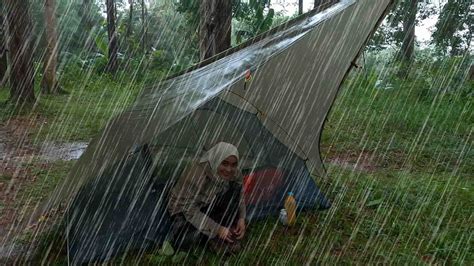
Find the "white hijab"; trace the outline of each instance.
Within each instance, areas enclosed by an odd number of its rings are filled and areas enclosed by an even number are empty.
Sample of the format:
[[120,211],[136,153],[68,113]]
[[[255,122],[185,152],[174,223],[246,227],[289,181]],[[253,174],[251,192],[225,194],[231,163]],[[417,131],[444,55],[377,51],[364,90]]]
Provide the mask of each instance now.
[[212,173],[214,178],[218,177],[217,171],[219,166],[227,157],[231,156],[235,156],[239,162],[239,156],[238,149],[233,145],[229,143],[223,142],[219,142],[205,153],[200,159],[200,163],[208,162],[211,168]]

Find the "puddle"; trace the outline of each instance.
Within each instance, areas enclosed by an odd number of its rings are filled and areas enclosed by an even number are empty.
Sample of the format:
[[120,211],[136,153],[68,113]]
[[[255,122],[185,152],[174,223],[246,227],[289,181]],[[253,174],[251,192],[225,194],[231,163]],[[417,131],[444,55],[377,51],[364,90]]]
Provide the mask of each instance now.
[[41,146],[39,156],[42,160],[49,162],[60,161],[60,160],[65,161],[77,160],[83,153],[89,144],[86,142],[59,143],[55,142],[44,142]]

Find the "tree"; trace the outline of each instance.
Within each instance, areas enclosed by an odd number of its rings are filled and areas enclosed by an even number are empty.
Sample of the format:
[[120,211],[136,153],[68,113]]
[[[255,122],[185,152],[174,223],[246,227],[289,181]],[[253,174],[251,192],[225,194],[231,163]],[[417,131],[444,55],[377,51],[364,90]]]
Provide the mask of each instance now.
[[114,0],[106,0],[107,23],[108,39],[109,39],[108,46],[108,61],[107,65],[106,70],[111,73],[115,73],[118,67],[117,56],[118,58],[118,39],[116,27],[116,9]]
[[340,0],[314,0],[314,4],[313,9],[318,10],[316,11],[321,11],[325,9],[333,4],[337,3]]
[[418,12],[418,0],[407,0],[409,4],[405,11],[405,16],[403,20],[403,39],[401,47],[396,58],[403,64],[398,74],[401,77],[405,77],[408,75],[409,67],[413,60],[414,53],[415,47],[415,36],[416,16]]
[[[434,14],[435,9],[430,0],[418,0],[416,8],[412,8],[414,4],[414,0],[397,0],[386,18],[385,22],[380,25],[374,35],[369,44],[369,50],[380,50],[390,46],[401,47],[404,40],[405,40],[409,43],[413,43],[408,41],[411,40],[410,34],[414,32],[408,30],[415,30],[417,25],[422,21]],[[413,16],[415,16],[415,23],[413,27],[409,26],[413,24]],[[396,59],[400,58],[400,53],[397,53]],[[412,12],[416,9],[416,12]],[[413,44],[417,44],[414,41]],[[409,54],[409,52],[404,54]]]
[[93,30],[95,22],[92,18],[94,13],[93,6],[93,0],[82,0],[81,6],[77,8],[79,17],[80,17],[79,36],[80,41],[83,46],[83,50],[88,51],[92,50],[94,45],[94,41],[90,35]]
[[445,54],[449,52],[451,56],[460,55],[466,52],[470,49],[472,43],[474,27],[474,4],[470,1],[461,1],[449,0],[443,7],[441,11],[432,36],[432,42],[441,52]]
[[319,11],[320,7],[322,6],[323,0],[314,0],[313,10],[314,9]]
[[233,15],[236,20],[244,24],[240,26],[238,31],[236,31],[236,35],[237,43],[239,43],[243,40],[251,38],[270,29],[273,23],[275,16],[275,12],[270,6],[270,0],[255,0],[257,1],[241,2],[236,2],[233,8]]
[[[252,0],[250,1],[236,0],[228,1],[232,3],[232,14],[230,19],[234,18],[238,21],[240,26],[236,32],[237,44],[244,40],[252,37],[267,30],[271,27],[275,13],[273,9],[270,6],[270,0]],[[190,27],[194,28],[199,28],[199,22],[202,17],[200,13],[195,11],[200,10],[200,4],[204,2],[196,0],[179,0],[176,5],[177,7],[177,11],[181,13],[186,14]]]
[[128,0],[129,6],[129,14],[127,26],[126,37],[127,39],[130,38],[131,35],[133,30],[133,22],[134,2],[133,0]]
[[33,38],[29,7],[28,1],[9,0],[5,0],[5,4],[8,35],[8,51],[10,55],[11,68],[10,73],[10,101],[11,101],[22,106],[26,103],[31,103],[35,101],[34,88],[33,48],[32,46]]
[[57,83],[56,76],[56,71],[58,51],[58,45],[57,40],[55,10],[56,12],[55,0],[45,0],[44,11],[45,22],[46,42],[45,52],[43,60],[43,68],[44,66],[43,78],[41,84],[42,92],[49,94],[57,94],[59,91],[59,87]]
[[0,86],[4,86],[2,85],[6,83],[7,77],[8,62],[7,58],[6,37],[6,33],[4,20],[3,13],[3,3],[0,3]]
[[298,13],[299,15],[303,14],[303,0],[298,0]]
[[143,0],[141,0],[141,12],[142,28],[141,43],[143,52],[145,53],[147,48],[147,30],[146,13],[147,13],[146,8],[145,1]]
[[199,35],[200,59],[203,60],[227,49],[230,48],[231,42],[231,31],[232,9],[232,2],[227,0],[203,0],[199,7],[200,19]]

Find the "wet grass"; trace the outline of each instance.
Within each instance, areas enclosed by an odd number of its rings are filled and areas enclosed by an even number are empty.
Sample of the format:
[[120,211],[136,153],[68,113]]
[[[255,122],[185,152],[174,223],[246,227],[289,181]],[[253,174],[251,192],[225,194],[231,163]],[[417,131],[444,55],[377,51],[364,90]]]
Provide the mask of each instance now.
[[474,151],[472,147],[474,119],[474,102],[471,95],[467,95],[464,91],[474,92],[474,82],[466,83],[449,91],[442,90],[444,84],[435,80],[428,84],[424,84],[427,88],[418,85],[417,76],[407,81],[394,78],[384,81],[393,85],[391,89],[377,89],[375,83],[379,77],[375,73],[371,74],[360,73],[348,81],[345,88],[337,99],[323,133],[323,157],[330,158],[352,151],[356,154],[367,153],[375,157],[379,167],[396,170],[401,169],[424,172],[453,172],[457,174],[468,175],[474,173]]
[[[245,249],[238,255],[224,258],[199,248],[192,250],[183,264],[222,264],[223,260],[232,265],[238,264],[265,265],[282,264],[299,265],[307,263],[313,264],[441,264],[470,265],[474,260],[471,250],[473,242],[473,234],[470,228],[474,221],[472,214],[472,192],[474,188],[474,182],[453,176],[434,174],[412,174],[408,172],[388,173],[381,171],[370,173],[349,170],[333,165],[328,170],[332,180],[324,185],[325,190],[333,201],[333,207],[327,211],[300,214],[294,228],[288,229],[278,223],[276,219],[270,218],[250,225],[248,237],[244,243]],[[155,253],[141,258],[142,262],[158,262],[168,264],[172,262],[172,257],[164,258]],[[129,257],[127,261],[135,261],[138,257]]]
[[[106,74],[98,75],[76,69],[63,75],[60,81],[61,86],[66,92],[59,95],[49,95],[41,94],[39,86],[35,89],[37,101],[33,106],[20,110],[15,109],[11,103],[6,102],[9,96],[8,90],[0,88],[0,103],[3,111],[0,111],[0,121],[5,121],[12,117],[22,116],[36,121],[30,132],[31,138],[40,143],[46,140],[66,142],[75,141],[88,141],[99,132],[112,117],[122,111],[132,103],[143,85],[143,82],[137,82],[124,74],[114,77]],[[37,87],[40,81],[36,81]]]
[[[296,226],[288,231],[272,217],[250,225],[244,251],[236,256],[224,258],[200,249],[193,250],[183,263],[221,264],[223,259],[231,264],[300,264],[308,262],[315,264],[463,264],[470,265],[474,263],[472,225],[474,221],[474,179],[474,160],[473,141],[474,109],[472,97],[461,92],[473,90],[473,83],[447,91],[439,89],[445,85],[439,77],[433,77],[428,89],[420,83],[416,75],[405,81],[390,77],[386,82],[393,85],[392,89],[376,89],[377,74],[360,72],[352,74],[337,99],[326,124],[322,139],[322,152],[328,167],[328,178],[318,181],[322,189],[333,202],[333,207],[326,211],[300,214]],[[92,77],[88,82],[69,76],[63,87],[71,94],[56,96],[41,96],[40,104],[34,111],[43,120],[32,136],[40,141],[45,140],[65,141],[87,140],[94,136],[107,121],[131,102],[140,85],[130,87],[107,77]],[[23,198],[36,201],[44,197],[69,170],[72,163],[57,163],[46,169],[33,169],[39,179],[25,189]],[[163,258],[151,251],[143,257],[129,256],[115,259],[126,264],[143,263],[172,263],[171,258]],[[63,252],[58,250],[56,255],[48,252],[49,261],[64,262]],[[6,94],[0,90],[0,101]],[[345,165],[334,162],[341,158]],[[366,168],[358,167],[365,162]],[[44,247],[50,248],[52,242]]]

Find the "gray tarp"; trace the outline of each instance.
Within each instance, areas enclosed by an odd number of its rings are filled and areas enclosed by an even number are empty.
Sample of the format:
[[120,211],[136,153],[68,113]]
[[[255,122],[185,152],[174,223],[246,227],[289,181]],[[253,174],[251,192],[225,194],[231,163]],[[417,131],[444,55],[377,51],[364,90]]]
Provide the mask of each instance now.
[[[95,177],[118,161],[135,146],[148,143],[158,134],[169,128],[214,97],[220,97],[229,103],[256,114],[265,127],[280,141],[306,162],[308,168],[314,176],[324,175],[324,169],[320,158],[319,141],[323,124],[342,81],[370,35],[393,0],[343,0],[320,13],[313,12],[297,18],[248,45],[226,52],[208,60],[198,68],[192,68],[181,75],[159,82],[154,86],[145,88],[131,108],[111,121],[100,134],[92,141],[67,178],[50,199],[50,207],[65,199],[72,199],[74,194],[89,179]],[[244,87],[245,74],[250,69],[253,79]]]

